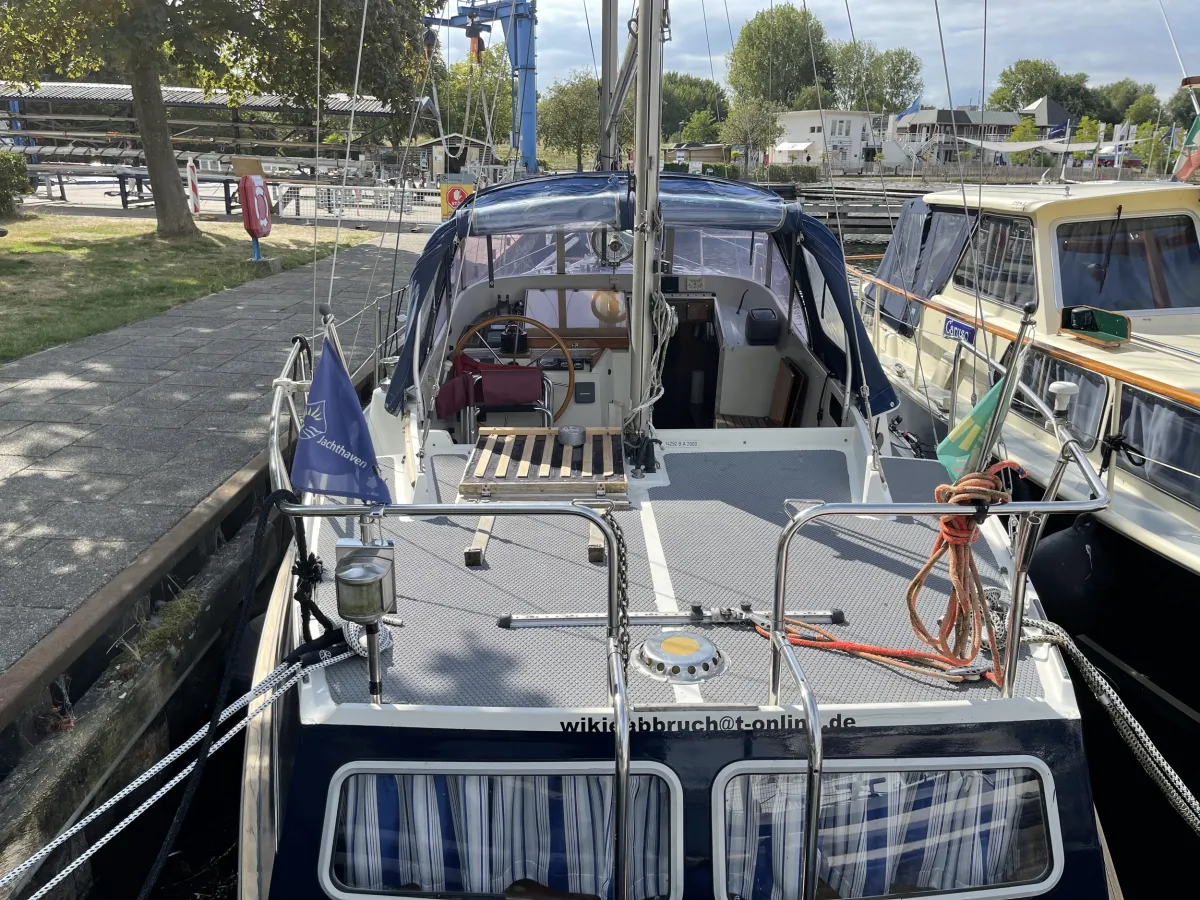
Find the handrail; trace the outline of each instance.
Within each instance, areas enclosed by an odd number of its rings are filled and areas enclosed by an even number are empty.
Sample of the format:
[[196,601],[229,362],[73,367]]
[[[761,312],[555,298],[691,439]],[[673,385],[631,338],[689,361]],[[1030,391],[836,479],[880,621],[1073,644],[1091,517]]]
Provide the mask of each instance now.
[[[585,501],[570,503],[505,501],[484,503],[430,504],[378,504],[369,506],[356,504],[280,504],[279,511],[290,516],[332,518],[342,517],[379,519],[389,516],[405,516],[417,518],[448,517],[513,516],[575,516],[586,519],[599,530],[605,540],[608,577],[608,635],[616,636],[620,621],[619,579],[617,565],[617,542],[615,533],[607,518]],[[612,502],[595,501],[597,506],[610,507]]]
[[817,848],[820,818],[821,786],[824,756],[822,728],[816,699],[792,646],[781,633],[772,633],[772,651],[780,653],[787,662],[801,695],[801,701],[805,708],[806,738],[808,753],[807,789],[805,827],[805,848],[800,886],[800,900],[814,900],[817,886]]
[[[1079,366],[1087,370],[1106,377],[1110,377],[1125,383],[1193,407],[1200,407],[1200,394],[1152,378],[1146,377],[1084,355],[1046,344],[1034,339],[1032,346],[1053,358]],[[930,298],[925,298],[872,276],[853,266],[846,266],[846,271],[861,280],[902,296],[909,300],[1009,341],[1016,340],[1016,332],[990,321],[977,319],[973,313],[952,307]]]
[[624,675],[624,662],[617,639],[611,635],[608,639],[608,668],[610,695],[613,708],[614,748],[615,763],[613,813],[614,826],[613,831],[613,900],[626,900],[628,892],[628,815],[630,796],[630,713]]
[[[890,518],[897,516],[929,516],[964,515],[964,506],[950,503],[848,503],[828,504],[821,502],[805,506],[793,516],[782,530],[778,540],[771,630],[773,641],[775,635],[782,636],[785,616],[788,562],[792,539],[807,524],[819,518],[843,516]],[[1076,441],[1072,439],[1064,443],[1061,452],[1070,457],[1081,471],[1094,498],[1089,500],[1016,502],[999,505],[983,510],[985,516],[1005,515],[1023,517],[1056,514],[1078,514],[1103,510],[1109,505],[1109,494]],[[1020,616],[1013,620],[1019,594],[1023,599],[1023,585],[1018,593],[1016,586],[1026,573],[1019,567],[1028,561],[1028,554],[1022,546],[1013,549],[1016,570],[1013,575],[1014,590],[1009,612],[1009,635],[1020,635]],[[770,667],[768,700],[771,705],[778,705],[781,676],[781,654],[778,647],[773,643]],[[1005,672],[1004,696],[1011,696],[1014,672]]]
[[[289,395],[289,388],[283,384],[278,384],[274,387],[269,422],[268,447],[268,463],[272,491],[285,490],[293,491],[293,487],[282,454],[279,441],[279,427],[283,409],[284,397]],[[302,348],[302,343],[298,340],[293,342],[290,352],[282,369],[280,379],[289,380]]]
[[330,518],[346,517],[379,519],[391,515],[421,518],[441,517],[518,516],[564,515],[585,518],[601,532],[605,542],[608,579],[607,664],[611,698],[613,703],[615,763],[614,830],[614,900],[625,900],[627,893],[627,854],[629,791],[629,709],[624,678],[624,664],[618,638],[621,619],[617,538],[608,518],[584,503],[508,502],[457,504],[392,504],[386,505],[280,504],[280,511],[286,515]]

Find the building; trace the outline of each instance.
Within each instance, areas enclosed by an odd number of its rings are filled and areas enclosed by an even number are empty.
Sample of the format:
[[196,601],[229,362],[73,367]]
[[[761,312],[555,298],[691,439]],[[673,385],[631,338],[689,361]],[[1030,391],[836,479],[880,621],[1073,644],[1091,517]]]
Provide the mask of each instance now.
[[1039,131],[1039,137],[1044,138],[1049,136],[1048,132],[1054,129],[1059,128],[1070,121],[1071,117],[1069,112],[1057,102],[1046,95],[1020,111],[1020,115],[1032,118]]
[[669,163],[726,163],[729,159],[729,149],[726,145],[719,143],[679,143],[662,145],[661,150],[663,161]]
[[[974,140],[1007,141],[1021,120],[1021,114],[1004,110],[981,110],[977,107],[962,107],[954,109],[924,109],[904,117],[897,123],[895,114],[889,119],[888,141],[902,145],[901,156],[911,157],[913,145],[918,145],[922,156],[932,162],[941,163],[955,162],[958,151],[975,151],[975,147],[957,139],[968,138]],[[885,146],[885,157],[888,164],[893,164],[891,149]]]
[[770,162],[786,164],[809,164],[820,165],[827,161],[831,168],[849,172],[860,172],[874,157],[878,145],[872,133],[872,117],[869,112],[834,110],[803,110],[782,113],[777,120],[783,131],[770,158]]

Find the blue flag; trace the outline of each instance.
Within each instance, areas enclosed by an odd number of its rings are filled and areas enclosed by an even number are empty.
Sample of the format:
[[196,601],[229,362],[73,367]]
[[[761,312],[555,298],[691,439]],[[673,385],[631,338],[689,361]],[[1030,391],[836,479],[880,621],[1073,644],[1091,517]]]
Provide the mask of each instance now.
[[900,120],[909,115],[914,114],[920,111],[920,97],[917,97],[909,107],[905,109],[896,116],[897,124]]
[[1065,122],[1051,127],[1047,132],[1047,139],[1055,139],[1064,138],[1066,135],[1068,124],[1069,123]]
[[292,481],[297,490],[388,504],[392,502],[387,486],[379,471],[377,459],[357,394],[340,356],[326,337],[320,358],[315,370],[292,467]]

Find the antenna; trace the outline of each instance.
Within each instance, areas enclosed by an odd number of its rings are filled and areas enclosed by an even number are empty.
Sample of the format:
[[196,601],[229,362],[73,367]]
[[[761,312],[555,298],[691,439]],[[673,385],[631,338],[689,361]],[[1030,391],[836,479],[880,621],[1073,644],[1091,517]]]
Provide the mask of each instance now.
[[[1169,20],[1162,2],[1162,0],[1158,0],[1158,4],[1164,20],[1165,25],[1182,73],[1186,81],[1188,77],[1188,72],[1183,61]],[[1197,115],[1200,115],[1200,101],[1194,88],[1189,85],[1188,88],[1193,107]]]

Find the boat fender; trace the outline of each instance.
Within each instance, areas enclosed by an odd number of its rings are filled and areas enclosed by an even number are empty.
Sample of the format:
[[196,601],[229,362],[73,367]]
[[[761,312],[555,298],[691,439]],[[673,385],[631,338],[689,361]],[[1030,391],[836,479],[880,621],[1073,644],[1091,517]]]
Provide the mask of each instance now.
[[1036,547],[1029,570],[1029,575],[1049,619],[1060,624],[1070,635],[1095,632],[1095,626],[1104,615],[1109,597],[1116,587],[1116,574],[1101,537],[1099,524],[1092,514],[1082,514],[1071,526],[1042,539]]

